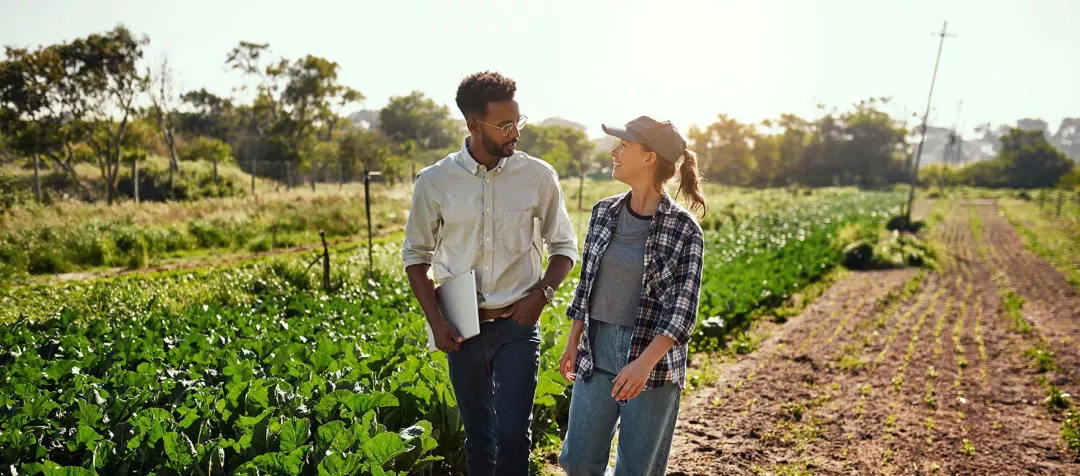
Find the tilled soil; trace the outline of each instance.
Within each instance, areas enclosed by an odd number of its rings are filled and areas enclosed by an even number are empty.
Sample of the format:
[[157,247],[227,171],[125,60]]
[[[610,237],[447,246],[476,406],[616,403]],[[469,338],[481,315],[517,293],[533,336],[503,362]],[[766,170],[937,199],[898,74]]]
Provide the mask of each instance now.
[[[1067,449],[1061,435],[1062,410],[1049,408],[1046,401],[1050,384],[1074,396],[1079,389],[1072,374],[1080,368],[1080,296],[1054,268],[1025,249],[1019,237],[990,201],[954,201],[934,238],[940,245],[941,270],[922,273],[912,269],[853,273],[824,293],[804,314],[776,328],[754,353],[720,367],[717,382],[685,398],[668,469],[671,475],[765,474],[1080,474],[1080,464]],[[1003,293],[1012,290],[1024,300],[1020,313],[1031,329],[1025,333],[1003,304]],[[1043,372],[1033,363],[1032,347],[1052,352],[1053,367]]]

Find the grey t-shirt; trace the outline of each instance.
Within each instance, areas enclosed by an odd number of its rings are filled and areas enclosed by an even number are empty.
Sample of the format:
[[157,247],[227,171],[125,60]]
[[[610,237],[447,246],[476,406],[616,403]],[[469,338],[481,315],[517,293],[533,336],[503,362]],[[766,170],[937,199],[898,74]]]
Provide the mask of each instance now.
[[633,327],[638,313],[642,290],[644,267],[645,245],[651,229],[651,216],[646,217],[635,214],[630,208],[628,199],[618,217],[614,233],[609,244],[601,258],[594,281],[590,302],[590,314],[593,319],[620,326]]

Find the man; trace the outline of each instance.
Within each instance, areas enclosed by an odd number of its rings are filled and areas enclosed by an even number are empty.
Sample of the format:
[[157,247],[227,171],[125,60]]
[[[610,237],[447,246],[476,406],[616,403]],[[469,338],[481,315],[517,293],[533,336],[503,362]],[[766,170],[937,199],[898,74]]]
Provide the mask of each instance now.
[[[516,82],[497,73],[483,72],[466,77],[457,90],[456,103],[465,117],[469,133],[461,149],[420,172],[416,180],[411,211],[407,222],[403,259],[413,291],[431,327],[438,348],[447,353],[451,380],[465,429],[468,475],[528,475],[532,412],[539,360],[539,316],[577,260],[577,240],[565,209],[558,177],[552,166],[515,149],[525,119],[514,99]],[[471,270],[476,271],[481,330],[479,335],[465,341],[437,309],[434,286]],[[541,279],[541,254],[533,238],[537,219],[549,255],[548,266]],[[427,274],[433,270],[434,282]]]

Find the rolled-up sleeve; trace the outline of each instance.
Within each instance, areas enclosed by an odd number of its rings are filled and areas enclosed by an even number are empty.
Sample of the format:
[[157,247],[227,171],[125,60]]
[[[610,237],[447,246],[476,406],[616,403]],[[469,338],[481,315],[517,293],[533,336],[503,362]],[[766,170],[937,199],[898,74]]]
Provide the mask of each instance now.
[[432,192],[429,181],[421,174],[417,179],[414,186],[411,208],[405,229],[405,236],[402,253],[405,268],[419,264],[432,264],[437,238],[439,222],[438,204],[432,200]]
[[665,314],[670,317],[662,323],[657,332],[674,340],[676,346],[684,346],[688,344],[697,321],[701,277],[703,268],[704,242],[702,231],[695,222],[689,222],[684,232],[685,241],[679,253],[673,274],[672,291],[665,304]]
[[550,171],[549,180],[545,183],[546,193],[542,194],[543,200],[540,216],[541,220],[541,234],[546,244],[546,248],[549,256],[562,255],[577,263],[579,257],[577,245],[577,238],[572,226],[566,209],[560,184],[556,172]]

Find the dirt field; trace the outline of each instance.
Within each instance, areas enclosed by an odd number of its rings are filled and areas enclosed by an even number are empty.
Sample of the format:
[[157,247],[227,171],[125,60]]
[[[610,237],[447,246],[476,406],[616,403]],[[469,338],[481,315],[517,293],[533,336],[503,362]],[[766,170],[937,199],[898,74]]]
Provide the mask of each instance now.
[[[669,466],[670,475],[766,474],[1080,474],[1080,465],[1067,450],[1060,430],[1065,411],[1051,408],[1046,401],[1051,385],[1074,396],[1079,389],[1071,375],[1080,368],[1080,296],[1052,266],[1025,250],[1019,237],[990,201],[954,201],[934,234],[940,245],[941,271],[896,270],[853,273],[834,286],[800,316],[774,329],[758,350],[734,363],[723,364],[717,382],[685,399]],[[1005,305],[1010,290],[1024,300],[1020,308]]]

